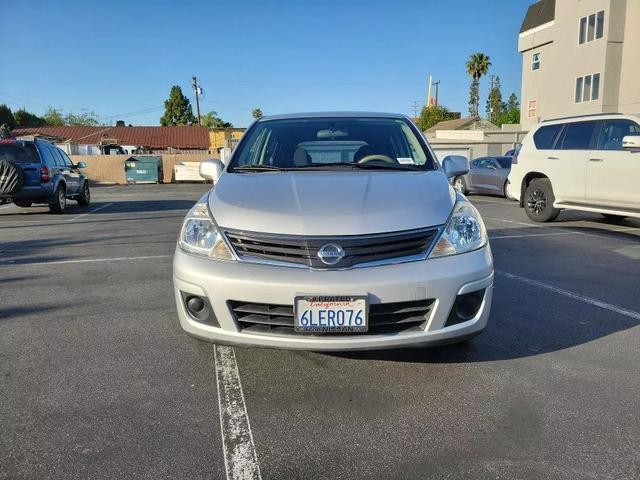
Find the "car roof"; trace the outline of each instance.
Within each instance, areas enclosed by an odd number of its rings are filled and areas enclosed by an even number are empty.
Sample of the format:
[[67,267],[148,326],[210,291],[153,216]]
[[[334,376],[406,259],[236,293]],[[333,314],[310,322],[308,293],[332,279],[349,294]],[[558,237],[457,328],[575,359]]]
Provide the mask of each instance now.
[[329,111],[325,112],[311,112],[293,113],[265,116],[259,119],[259,122],[271,120],[296,119],[332,118],[381,118],[404,119],[409,118],[404,115],[392,113],[374,112],[348,111]]
[[39,138],[19,138],[11,137],[13,138],[0,139],[0,144],[15,144],[19,143],[24,144],[28,144],[41,143],[53,146],[56,146],[49,141]]
[[593,114],[555,118],[544,120],[539,124],[540,126],[545,125],[563,124],[572,122],[581,121],[599,120],[620,119],[628,118],[633,117],[638,117],[638,115],[632,114],[610,113],[602,113],[598,114]]

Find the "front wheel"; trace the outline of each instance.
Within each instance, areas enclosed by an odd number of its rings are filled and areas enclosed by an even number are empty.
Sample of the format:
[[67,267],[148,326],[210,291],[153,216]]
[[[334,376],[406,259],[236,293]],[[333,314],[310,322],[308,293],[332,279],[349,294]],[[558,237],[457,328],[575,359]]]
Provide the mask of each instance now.
[[62,185],[58,185],[54,193],[54,195],[49,206],[50,212],[56,214],[61,214],[65,212],[66,206],[66,188]]
[[83,186],[82,193],[77,197],[77,201],[80,206],[88,206],[90,203],[90,193],[89,186],[87,181],[86,180]]
[[536,222],[548,222],[554,220],[559,215],[560,210],[554,207],[555,198],[550,180],[546,178],[539,178],[531,181],[525,192],[525,198],[524,205],[527,216],[532,220]]
[[465,179],[461,176],[457,177],[456,177],[453,183],[454,188],[460,192],[461,193],[465,195],[469,192],[468,191]]

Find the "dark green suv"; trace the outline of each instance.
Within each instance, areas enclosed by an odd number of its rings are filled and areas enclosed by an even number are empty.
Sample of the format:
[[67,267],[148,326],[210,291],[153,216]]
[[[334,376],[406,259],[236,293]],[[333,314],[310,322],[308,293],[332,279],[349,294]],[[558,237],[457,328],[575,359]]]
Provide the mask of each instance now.
[[0,202],[5,203],[11,201],[19,207],[28,207],[35,203],[48,204],[51,212],[60,214],[65,211],[68,199],[76,200],[79,205],[90,205],[90,193],[88,179],[80,170],[86,167],[83,161],[74,165],[69,157],[65,152],[46,141],[38,139],[30,140],[9,139],[0,141]]

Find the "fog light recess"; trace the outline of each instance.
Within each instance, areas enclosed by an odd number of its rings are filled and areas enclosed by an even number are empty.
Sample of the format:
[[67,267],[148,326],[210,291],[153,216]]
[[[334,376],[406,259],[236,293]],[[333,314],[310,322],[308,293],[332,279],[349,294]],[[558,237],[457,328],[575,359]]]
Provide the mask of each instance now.
[[214,326],[219,327],[218,321],[207,298],[185,292],[181,292],[182,297],[185,308],[189,316],[193,319],[199,322]]
[[485,293],[485,289],[459,295],[457,296],[448,318],[445,324],[445,327],[465,322],[473,319],[477,314],[481,308]]

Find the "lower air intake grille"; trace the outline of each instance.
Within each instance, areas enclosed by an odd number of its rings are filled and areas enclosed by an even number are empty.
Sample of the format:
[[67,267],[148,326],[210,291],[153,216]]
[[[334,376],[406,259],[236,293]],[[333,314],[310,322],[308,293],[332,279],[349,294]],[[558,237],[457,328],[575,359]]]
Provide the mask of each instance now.
[[[291,335],[297,335],[294,329],[294,314],[292,305],[283,305],[229,301],[228,305],[240,330],[244,333]],[[422,330],[434,305],[434,299],[376,304],[369,304],[369,330],[367,334],[397,333],[412,330]],[[327,333],[322,335],[363,335],[350,333]]]

